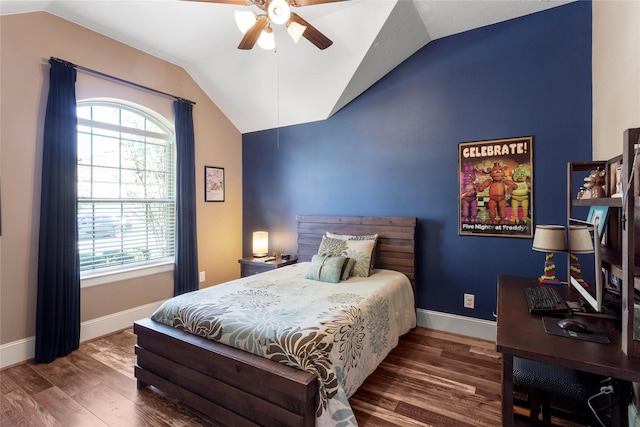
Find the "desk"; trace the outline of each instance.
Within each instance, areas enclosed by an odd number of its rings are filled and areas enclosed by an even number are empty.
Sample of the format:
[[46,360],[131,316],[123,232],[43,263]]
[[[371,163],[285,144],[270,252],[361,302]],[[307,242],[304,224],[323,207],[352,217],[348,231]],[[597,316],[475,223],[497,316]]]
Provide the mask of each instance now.
[[[500,275],[498,279],[497,338],[496,350],[502,354],[502,413],[503,427],[513,427],[513,357],[515,356],[625,380],[640,382],[640,359],[626,356],[621,349],[621,335],[619,326],[610,320],[581,316],[580,320],[585,323],[599,326],[606,334],[610,340],[611,344],[601,344],[547,334],[544,330],[540,315],[529,315],[524,288],[539,285],[537,279],[516,276]],[[558,290],[568,300],[578,300],[577,292],[567,286],[560,286]]]

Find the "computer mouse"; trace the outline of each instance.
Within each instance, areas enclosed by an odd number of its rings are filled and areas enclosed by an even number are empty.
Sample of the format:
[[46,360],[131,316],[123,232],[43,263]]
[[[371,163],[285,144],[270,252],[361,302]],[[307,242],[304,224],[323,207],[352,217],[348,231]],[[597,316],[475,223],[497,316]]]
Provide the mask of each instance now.
[[574,319],[570,319],[562,319],[558,321],[558,326],[563,329],[574,332],[582,333],[586,333],[590,332],[590,331],[587,325],[581,322]]

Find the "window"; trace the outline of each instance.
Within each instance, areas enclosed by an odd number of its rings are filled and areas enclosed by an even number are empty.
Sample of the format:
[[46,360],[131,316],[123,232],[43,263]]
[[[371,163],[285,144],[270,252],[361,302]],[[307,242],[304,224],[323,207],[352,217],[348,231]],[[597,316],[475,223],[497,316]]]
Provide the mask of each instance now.
[[153,264],[174,262],[175,200],[175,163],[174,134],[159,115],[155,116],[144,109],[113,101],[85,101],[78,103],[78,184],[78,227],[80,268],[83,278],[93,274],[119,272],[126,269]]

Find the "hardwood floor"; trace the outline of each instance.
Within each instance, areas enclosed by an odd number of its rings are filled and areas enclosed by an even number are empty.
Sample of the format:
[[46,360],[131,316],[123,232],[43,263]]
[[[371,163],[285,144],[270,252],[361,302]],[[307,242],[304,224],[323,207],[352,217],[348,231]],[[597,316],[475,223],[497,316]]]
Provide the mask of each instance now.
[[[133,373],[135,336],[130,328],[121,332],[81,344],[79,350],[64,358],[60,358],[49,364],[22,363],[0,371],[0,382],[2,395],[0,424],[4,427],[21,426],[211,426],[206,418],[163,396],[156,389],[137,390]],[[493,342],[418,327],[402,338],[400,343],[350,400],[360,427],[397,426],[432,426],[437,427],[500,426],[500,359]],[[559,425],[572,426],[576,424],[565,423]]]

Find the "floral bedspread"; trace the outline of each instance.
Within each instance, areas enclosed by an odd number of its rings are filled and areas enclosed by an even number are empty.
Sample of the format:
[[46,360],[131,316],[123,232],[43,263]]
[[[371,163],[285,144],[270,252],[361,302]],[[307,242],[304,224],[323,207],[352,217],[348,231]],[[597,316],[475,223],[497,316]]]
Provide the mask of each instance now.
[[345,426],[358,424],[347,400],[398,343],[398,338],[416,325],[416,317],[413,292],[409,280],[403,274],[389,270],[377,270],[368,278],[353,277],[336,284],[304,279],[309,263],[299,263],[182,295],[165,301],[152,316],[154,320],[299,369],[314,373],[319,379],[319,399],[316,411],[316,426]]

